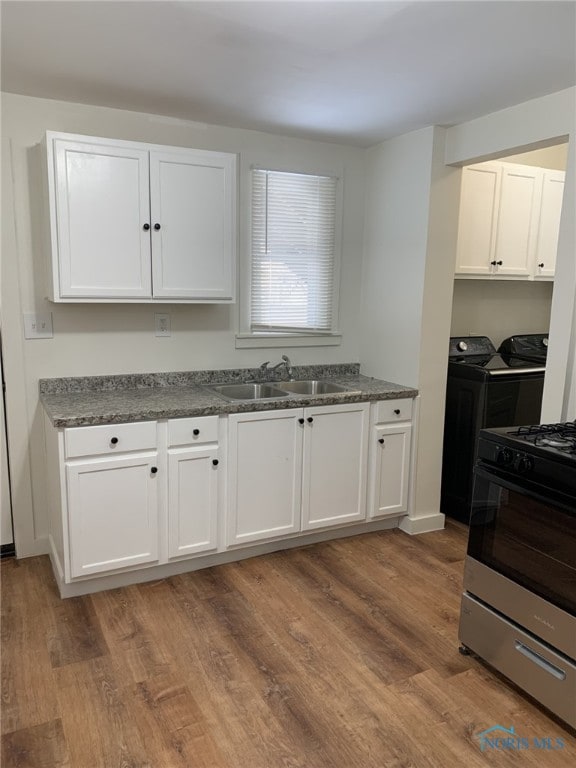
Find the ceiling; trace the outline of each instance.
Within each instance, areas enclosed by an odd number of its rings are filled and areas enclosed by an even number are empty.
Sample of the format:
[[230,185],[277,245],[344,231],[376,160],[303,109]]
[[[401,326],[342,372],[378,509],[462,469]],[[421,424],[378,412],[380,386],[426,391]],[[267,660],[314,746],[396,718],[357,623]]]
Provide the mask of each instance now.
[[1,2],[2,91],[158,114],[194,121],[367,146],[389,137],[433,124],[449,126],[575,85],[576,2],[539,0],[376,2],[358,0],[223,2],[216,0],[143,2],[86,1],[60,2],[26,2],[16,1]]

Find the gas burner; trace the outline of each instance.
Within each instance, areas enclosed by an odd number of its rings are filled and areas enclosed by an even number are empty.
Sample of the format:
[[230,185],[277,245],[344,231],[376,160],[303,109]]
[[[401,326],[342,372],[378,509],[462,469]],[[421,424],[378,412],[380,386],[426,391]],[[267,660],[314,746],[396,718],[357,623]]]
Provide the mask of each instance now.
[[569,452],[576,449],[576,444],[574,440],[554,433],[554,434],[538,436],[535,441],[535,445],[543,447],[549,447]]

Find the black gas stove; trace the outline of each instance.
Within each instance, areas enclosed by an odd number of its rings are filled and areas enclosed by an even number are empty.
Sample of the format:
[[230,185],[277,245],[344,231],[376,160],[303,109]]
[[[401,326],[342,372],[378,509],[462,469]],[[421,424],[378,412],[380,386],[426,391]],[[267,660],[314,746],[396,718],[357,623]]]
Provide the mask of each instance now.
[[475,468],[469,539],[466,559],[460,629],[460,638],[465,648],[472,650],[572,726],[576,728],[576,421],[563,423],[493,428],[480,430]]

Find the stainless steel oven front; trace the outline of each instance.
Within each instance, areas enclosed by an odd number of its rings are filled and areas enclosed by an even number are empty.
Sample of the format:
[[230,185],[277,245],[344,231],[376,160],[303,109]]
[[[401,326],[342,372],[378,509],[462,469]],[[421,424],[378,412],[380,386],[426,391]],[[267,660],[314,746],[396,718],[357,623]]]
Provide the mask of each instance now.
[[[575,497],[530,478],[533,461],[530,455],[507,448],[511,460],[506,467],[503,461],[480,461],[475,470],[473,503],[466,560],[459,637],[464,647],[474,652],[572,726],[576,728],[576,504]],[[502,456],[502,449],[486,449],[478,451],[495,459]]]

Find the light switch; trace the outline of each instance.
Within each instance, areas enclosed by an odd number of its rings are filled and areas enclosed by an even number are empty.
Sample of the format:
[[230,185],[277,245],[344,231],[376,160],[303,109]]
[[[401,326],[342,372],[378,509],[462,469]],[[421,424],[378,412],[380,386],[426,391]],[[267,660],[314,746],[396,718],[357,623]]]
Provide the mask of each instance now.
[[53,338],[53,326],[51,313],[24,313],[24,322],[25,338],[30,339],[40,339]]

